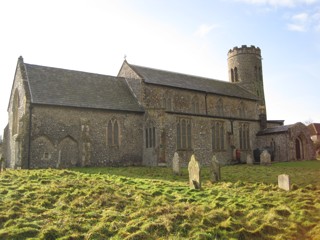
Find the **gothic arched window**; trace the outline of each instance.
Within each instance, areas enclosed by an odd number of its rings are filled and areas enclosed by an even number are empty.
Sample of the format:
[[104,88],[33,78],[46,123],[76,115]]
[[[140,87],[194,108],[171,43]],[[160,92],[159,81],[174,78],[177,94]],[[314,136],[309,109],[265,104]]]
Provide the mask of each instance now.
[[245,118],[246,117],[246,113],[245,104],[241,101],[239,105],[239,115],[241,118]]
[[239,135],[240,149],[243,150],[249,150],[250,148],[250,141],[249,136],[250,138],[249,131],[249,124],[247,123],[240,123],[239,128]]
[[172,111],[172,100],[170,96],[168,96],[168,92],[167,94],[164,94],[162,101],[163,103],[162,104],[164,109],[168,111]]
[[213,122],[212,127],[212,149],[215,150],[224,150],[225,135],[224,132],[224,123],[222,122]]
[[216,111],[217,115],[222,116],[224,115],[224,111],[223,107],[224,109],[223,104],[223,100],[220,98],[219,98],[216,104]]
[[119,135],[120,129],[118,122],[116,119],[111,119],[113,120],[109,120],[107,128],[107,145],[110,146],[119,146],[120,144],[120,139]]
[[192,113],[194,113],[198,114],[199,112],[199,101],[197,97],[194,97],[192,100]]
[[20,99],[19,94],[17,89],[16,88],[14,95],[14,97],[12,107],[12,135],[14,135],[18,133],[19,123],[19,118],[18,113],[20,105]]
[[156,144],[156,134],[154,125],[150,123],[151,124],[148,124],[145,128],[145,136],[146,148],[154,148]]
[[180,119],[177,124],[177,149],[180,150],[191,149],[191,120],[189,119]]

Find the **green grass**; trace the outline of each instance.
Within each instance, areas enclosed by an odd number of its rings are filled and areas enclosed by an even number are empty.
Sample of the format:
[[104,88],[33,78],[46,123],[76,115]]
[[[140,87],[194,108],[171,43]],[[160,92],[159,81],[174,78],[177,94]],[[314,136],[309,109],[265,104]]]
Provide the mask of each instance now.
[[[184,168],[181,176],[173,175],[170,168],[134,167],[122,168],[80,168],[68,170],[13,170],[0,173],[0,239],[143,239],[320,239],[320,161],[279,163],[268,166],[251,166],[243,165],[227,166],[222,168],[222,182],[210,184],[208,168],[202,169],[203,190],[189,190],[188,185],[188,171]],[[277,176],[283,173],[289,174],[294,190],[287,192],[277,188]]]

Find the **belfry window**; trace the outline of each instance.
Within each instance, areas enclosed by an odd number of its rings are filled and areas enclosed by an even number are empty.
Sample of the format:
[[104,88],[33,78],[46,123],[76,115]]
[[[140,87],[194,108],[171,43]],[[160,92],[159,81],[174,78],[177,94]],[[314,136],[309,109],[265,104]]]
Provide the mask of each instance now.
[[177,124],[177,149],[180,150],[191,149],[191,120],[189,119],[180,119]]
[[110,146],[118,146],[120,145],[119,130],[119,125],[117,120],[115,119],[108,121],[107,132],[107,145]]
[[231,81],[234,82],[234,71],[231,67]]
[[238,70],[236,66],[234,69],[234,74],[235,82],[238,82],[239,81],[238,76]]

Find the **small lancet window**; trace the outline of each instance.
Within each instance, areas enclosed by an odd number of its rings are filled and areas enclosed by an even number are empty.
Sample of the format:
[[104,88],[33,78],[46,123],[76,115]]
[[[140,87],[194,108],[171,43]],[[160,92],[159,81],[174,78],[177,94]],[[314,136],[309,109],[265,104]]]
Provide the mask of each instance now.
[[12,135],[14,135],[18,133],[19,123],[19,118],[18,114],[20,105],[20,100],[18,90],[16,90],[14,96],[12,107]]
[[109,120],[107,128],[107,145],[110,146],[118,146],[120,145],[119,132],[119,125],[117,120],[115,119],[111,120]]
[[234,74],[235,82],[238,82],[239,81],[238,76],[238,70],[236,66],[234,69]]
[[154,148],[156,144],[156,134],[155,127],[149,126],[145,128],[145,134],[146,148]]
[[231,67],[231,82],[234,82],[234,71]]

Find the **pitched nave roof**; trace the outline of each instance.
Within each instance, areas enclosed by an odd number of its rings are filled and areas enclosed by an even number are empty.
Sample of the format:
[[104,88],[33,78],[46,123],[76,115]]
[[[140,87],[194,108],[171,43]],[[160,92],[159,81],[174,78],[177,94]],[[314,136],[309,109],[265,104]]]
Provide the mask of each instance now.
[[184,74],[173,72],[150,68],[129,64],[136,73],[147,83],[160,85],[185,89],[205,92],[215,94],[246,99],[253,100],[258,100],[258,98],[254,95],[236,84],[228,82],[202,77]]
[[143,112],[143,108],[139,104],[131,92],[126,83],[124,78],[110,76],[84,72],[63,69],[29,64],[25,64],[26,72],[30,88],[32,103],[52,105],[61,106],[78,107],[100,109],[119,110],[139,112]]

